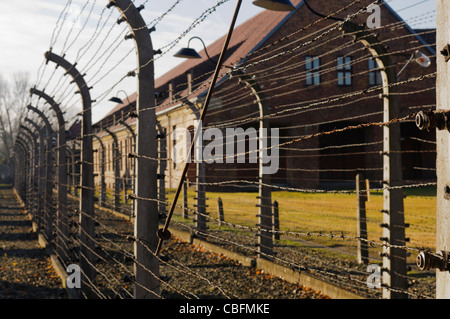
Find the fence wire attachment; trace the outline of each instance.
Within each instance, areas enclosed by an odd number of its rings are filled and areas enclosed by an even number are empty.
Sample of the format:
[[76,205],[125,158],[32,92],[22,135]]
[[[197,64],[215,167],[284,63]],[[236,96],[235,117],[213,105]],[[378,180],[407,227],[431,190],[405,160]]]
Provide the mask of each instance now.
[[171,232],[167,229],[165,230],[161,228],[157,231],[157,235],[161,240],[165,241],[170,239],[171,237]]
[[439,251],[435,253],[432,253],[428,251],[421,251],[416,259],[416,263],[419,268],[424,271],[431,269],[438,269],[441,271],[446,271],[450,270],[450,256],[448,252],[444,251]]

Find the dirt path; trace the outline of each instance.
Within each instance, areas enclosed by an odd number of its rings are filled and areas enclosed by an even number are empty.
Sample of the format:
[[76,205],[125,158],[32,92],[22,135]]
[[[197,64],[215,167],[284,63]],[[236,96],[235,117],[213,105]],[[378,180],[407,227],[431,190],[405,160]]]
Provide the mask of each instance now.
[[13,189],[0,189],[0,299],[61,299],[67,297],[65,290],[61,285],[61,280],[53,269],[49,258],[45,250],[38,245],[37,236],[32,232],[31,223],[25,214],[12,190]]

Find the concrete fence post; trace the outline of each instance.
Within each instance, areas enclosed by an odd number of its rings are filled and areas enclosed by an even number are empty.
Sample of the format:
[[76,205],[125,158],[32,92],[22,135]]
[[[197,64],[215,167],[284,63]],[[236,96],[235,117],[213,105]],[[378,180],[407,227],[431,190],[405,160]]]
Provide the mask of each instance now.
[[85,81],[83,75],[78,72],[77,67],[63,58],[51,52],[45,52],[46,61],[51,61],[66,70],[66,74],[72,77],[78,88],[82,98],[81,153],[81,167],[80,204],[79,208],[80,214],[80,262],[82,286],[80,291],[88,298],[96,298],[96,294],[91,287],[91,283],[95,280],[96,274],[95,266],[96,262],[95,249],[95,230],[94,193],[93,156],[92,141],[93,137],[92,120],[92,102],[90,94],[90,88]]
[[165,177],[165,173],[167,165],[167,155],[166,144],[167,142],[166,129],[161,126],[159,122],[157,122],[158,134],[158,142],[159,148],[158,165],[159,169],[158,176],[158,209],[160,216],[165,216],[167,211],[166,204],[166,200],[167,200],[166,196]]
[[139,12],[142,7],[136,8],[131,0],[115,0],[108,3],[108,7],[114,6],[121,14],[128,25],[136,48],[138,69],[137,76],[138,84],[136,107],[137,118],[136,131],[137,138],[136,143],[136,174],[135,185],[136,189],[135,200],[135,257],[137,261],[135,265],[135,275],[134,298],[138,299],[149,298],[159,298],[160,289],[159,270],[159,262],[155,255],[158,245],[158,238],[157,234],[159,221],[158,207],[157,174],[157,144],[154,78],[154,66],[153,61],[154,53],[149,31],[144,20]]
[[39,228],[41,224],[41,212],[43,203],[41,195],[44,190],[42,187],[44,186],[44,180],[41,184],[40,180],[44,177],[40,173],[45,171],[40,169],[44,162],[41,163],[41,159],[43,160],[45,155],[44,154],[45,151],[43,142],[44,138],[43,128],[38,125],[34,121],[27,117],[25,121],[31,124],[35,129],[37,135],[32,145],[35,149],[35,159],[33,160],[34,170],[33,174],[34,178],[33,186],[35,190],[34,215],[35,220]]
[[[406,291],[408,287],[407,278],[406,250],[398,247],[405,246],[405,231],[402,183],[402,169],[400,123],[393,123],[383,126],[383,150],[382,154],[383,162],[383,235],[380,239],[385,243],[382,254],[383,260],[383,299],[407,299]],[[395,69],[387,48],[377,39],[376,35],[365,28],[347,20],[342,27],[344,34],[351,34],[355,40],[363,44],[377,62],[382,80],[383,120],[386,123],[396,118],[400,112],[395,93],[395,87],[390,85],[397,81]]]
[[[136,159],[132,156],[130,159],[130,166],[127,165],[127,170],[128,168],[131,173],[130,172],[131,184],[132,194],[135,194],[135,189],[136,167]],[[130,147],[130,153],[136,153],[136,134],[132,127],[124,120],[123,119],[119,121],[128,131],[131,135],[132,137],[132,141]],[[132,210],[130,214],[130,218],[134,216],[135,206],[135,201],[132,201]],[[128,161],[128,159],[125,160]]]
[[53,198],[53,140],[53,131],[50,123],[48,119],[44,114],[44,113],[32,105],[28,105],[27,108],[38,115],[39,118],[43,121],[45,129],[45,153],[46,153],[44,166],[45,170],[45,185],[44,204],[45,224],[46,226],[43,233],[50,244],[53,240],[54,234],[54,229],[53,224],[56,218],[55,209]]
[[68,253],[67,255],[68,244],[65,239],[68,232],[67,221],[67,168],[66,145],[66,138],[65,121],[61,110],[59,104],[56,103],[54,99],[42,91],[41,91],[34,88],[30,89],[30,93],[42,98],[48,103],[55,114],[58,122],[57,145],[57,192],[58,196],[57,205],[57,213],[56,215],[57,223],[56,227],[57,231],[56,235],[57,240],[56,249],[57,255],[64,261],[68,261]]
[[99,136],[95,134],[94,133],[93,137],[96,138],[99,143],[101,148],[100,159],[100,194],[99,203],[101,207],[105,207],[106,205],[106,191],[105,170],[105,147],[103,142]]
[[260,87],[253,77],[248,76],[244,71],[239,71],[232,75],[237,77],[241,83],[245,84],[250,90],[256,99],[255,102],[258,105],[260,118],[259,123],[258,150],[258,185],[259,197],[258,195],[259,204],[256,206],[259,207],[258,218],[258,222],[257,226],[259,230],[258,235],[258,245],[259,257],[267,258],[273,254],[273,236],[272,232],[273,226],[272,198],[270,184],[270,175],[265,172],[265,158],[268,146],[269,132],[270,125],[267,116],[269,113],[269,107],[264,98],[264,96]]

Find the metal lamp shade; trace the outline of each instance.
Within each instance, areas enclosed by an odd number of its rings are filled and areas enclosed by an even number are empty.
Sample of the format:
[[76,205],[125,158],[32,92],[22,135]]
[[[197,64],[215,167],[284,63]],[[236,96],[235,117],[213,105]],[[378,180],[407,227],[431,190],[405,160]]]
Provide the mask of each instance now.
[[116,97],[113,97],[109,99],[109,101],[118,103],[123,104],[123,102],[120,98]]
[[295,10],[295,6],[288,0],[256,0],[252,2],[255,5],[269,10],[278,11],[291,11]]
[[198,59],[202,57],[193,49],[189,48],[181,48],[175,55],[174,53],[174,57],[184,58],[193,59]]

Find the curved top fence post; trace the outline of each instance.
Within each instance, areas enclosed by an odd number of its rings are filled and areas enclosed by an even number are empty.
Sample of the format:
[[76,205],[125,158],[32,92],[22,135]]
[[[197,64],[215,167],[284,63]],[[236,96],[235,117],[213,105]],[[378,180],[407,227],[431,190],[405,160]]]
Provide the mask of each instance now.
[[[109,2],[108,8],[115,6],[129,26],[136,47],[138,64],[137,71],[138,86],[136,106],[137,119],[136,130],[137,139],[136,146],[137,157],[136,161],[135,204],[135,237],[139,239],[135,241],[135,278],[134,295],[135,299],[150,298],[159,298],[160,285],[159,276],[159,263],[154,253],[157,249],[158,241],[157,233],[159,221],[157,203],[157,161],[143,158],[157,158],[156,121],[155,107],[154,70],[153,59],[154,53],[149,31],[140,13],[144,6],[136,8],[130,0],[115,0]],[[144,265],[147,269],[140,265]]]
[[55,100],[43,91],[38,90],[35,88],[30,88],[30,95],[36,95],[40,98],[43,98],[50,106],[57,118],[58,122],[57,147],[58,151],[57,154],[58,167],[57,184],[58,191],[57,212],[57,221],[58,237],[57,235],[58,244],[56,248],[58,255],[65,261],[69,260],[64,248],[67,248],[67,242],[63,239],[68,232],[67,226],[66,208],[67,210],[67,185],[66,140],[65,121],[59,104],[55,102]]
[[[406,251],[402,249],[389,246],[405,246],[405,238],[404,207],[402,189],[395,187],[402,185],[402,170],[400,123],[394,123],[383,126],[383,203],[383,223],[389,226],[383,228],[383,240],[389,243],[383,249],[383,267],[388,270],[383,272],[383,282],[387,287],[383,287],[383,298],[394,299],[407,298],[407,294],[403,292],[408,287],[406,277],[407,272]],[[344,33],[353,35],[355,41],[359,41],[366,47],[377,62],[382,80],[383,116],[383,120],[386,124],[400,115],[400,111],[394,91],[396,87],[391,85],[397,81],[397,77],[393,63],[387,49],[377,38],[373,33],[350,21],[345,21],[341,27]]]
[[28,105],[27,108],[38,115],[40,119],[44,122],[46,135],[46,146],[45,153],[46,151],[45,165],[43,165],[45,168],[45,199],[44,212],[46,215],[44,219],[46,224],[43,233],[48,241],[52,243],[53,237],[53,222],[54,218],[53,197],[52,191],[53,187],[53,141],[52,142],[53,135],[53,131],[50,123],[48,119],[42,111],[32,105]]
[[80,93],[82,100],[82,115],[81,136],[82,140],[81,147],[81,173],[80,209],[80,225],[81,229],[80,238],[81,243],[80,250],[80,266],[82,270],[82,287],[81,289],[87,298],[95,298],[96,295],[86,282],[91,282],[95,279],[96,271],[94,266],[96,261],[95,250],[95,242],[93,239],[95,235],[94,206],[94,188],[93,165],[92,136],[93,131],[92,126],[92,102],[90,94],[90,87],[88,87],[83,77],[77,69],[75,64],[70,63],[62,57],[55,54],[49,51],[44,54],[47,61],[51,61],[66,70],[65,74],[71,76],[79,89],[76,93]]

